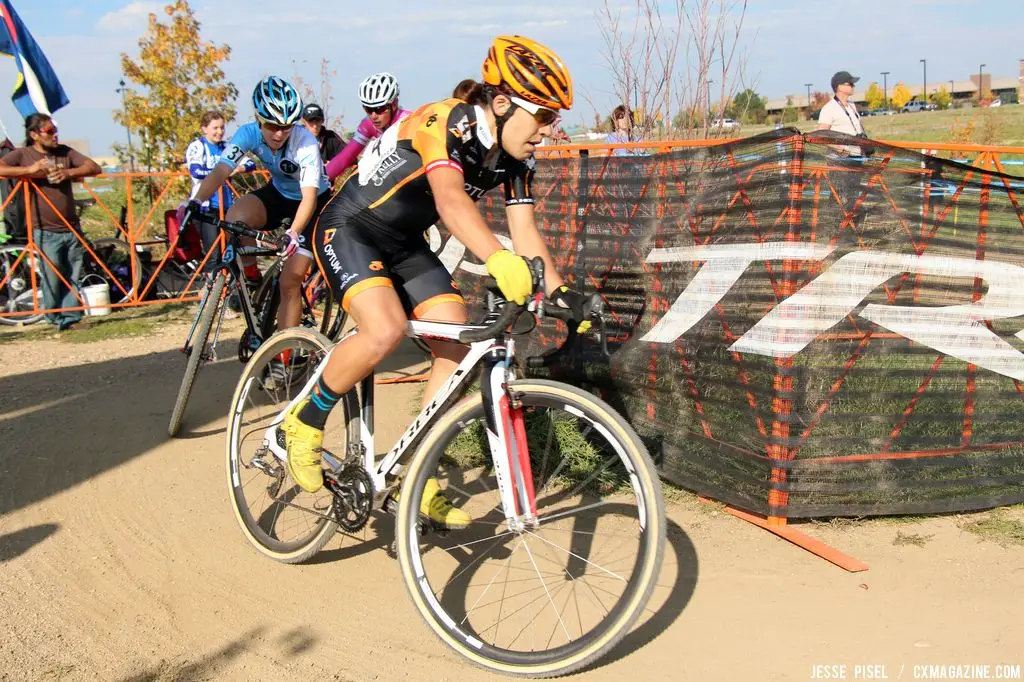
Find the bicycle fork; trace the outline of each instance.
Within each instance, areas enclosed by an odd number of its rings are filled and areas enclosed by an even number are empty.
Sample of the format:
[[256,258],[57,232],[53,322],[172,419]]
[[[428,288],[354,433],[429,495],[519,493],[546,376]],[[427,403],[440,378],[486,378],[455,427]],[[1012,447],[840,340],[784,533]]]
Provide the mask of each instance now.
[[511,530],[520,531],[537,526],[536,500],[522,405],[510,390],[508,384],[512,377],[510,363],[514,341],[508,338],[505,348],[496,348],[485,357],[481,387],[485,409],[485,419],[488,441],[505,516]]

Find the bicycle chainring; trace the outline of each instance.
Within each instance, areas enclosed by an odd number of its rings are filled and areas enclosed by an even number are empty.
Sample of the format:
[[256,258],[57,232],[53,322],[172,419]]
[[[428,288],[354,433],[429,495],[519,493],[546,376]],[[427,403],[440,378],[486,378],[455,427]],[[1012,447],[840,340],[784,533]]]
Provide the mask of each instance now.
[[349,532],[356,532],[362,529],[369,520],[372,508],[373,494],[372,480],[361,464],[355,463],[346,466],[336,475],[325,476],[325,485],[333,494],[333,509],[335,520],[341,528]]
[[253,332],[247,327],[243,332],[238,345],[238,358],[240,362],[245,363],[249,360],[256,349],[262,344]]

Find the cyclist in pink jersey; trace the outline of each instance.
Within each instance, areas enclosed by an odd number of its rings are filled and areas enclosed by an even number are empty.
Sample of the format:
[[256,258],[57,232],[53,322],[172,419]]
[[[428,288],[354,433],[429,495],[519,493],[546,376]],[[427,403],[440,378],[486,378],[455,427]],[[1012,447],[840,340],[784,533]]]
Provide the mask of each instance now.
[[360,84],[359,97],[367,116],[360,122],[352,139],[325,167],[331,183],[349,167],[355,164],[360,153],[371,140],[379,136],[390,126],[408,116],[412,112],[400,108],[398,101],[399,89],[397,80],[391,73],[383,72],[368,77]]

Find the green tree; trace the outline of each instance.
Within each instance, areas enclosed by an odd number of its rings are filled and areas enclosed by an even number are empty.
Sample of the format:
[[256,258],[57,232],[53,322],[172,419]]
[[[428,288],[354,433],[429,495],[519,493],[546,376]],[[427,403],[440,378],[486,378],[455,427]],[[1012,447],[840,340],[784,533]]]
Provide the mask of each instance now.
[[908,87],[903,82],[898,82],[894,87],[891,94],[891,101],[894,107],[901,110],[913,97]]
[[[236,115],[233,103],[238,93],[234,85],[226,80],[221,64],[229,59],[230,47],[205,41],[200,38],[200,26],[187,0],[176,0],[162,8],[168,23],[161,23],[155,13],[150,13],[147,32],[138,42],[140,49],[137,62],[122,52],[121,65],[125,80],[139,87],[125,86],[124,108],[114,113],[114,120],[137,134],[141,141],[141,153],[135,158],[158,169],[174,169],[180,163],[188,143],[199,133],[199,120],[203,112],[213,109],[220,110],[228,121]],[[115,144],[115,151],[124,159],[128,158],[127,149]]]
[[874,110],[882,109],[885,105],[885,95],[882,89],[877,82],[872,82],[869,86],[865,93],[865,99],[868,105],[869,109]]
[[767,117],[766,106],[766,99],[760,96],[752,89],[748,88],[734,97],[732,101],[726,110],[726,116],[740,121],[744,123],[750,123],[759,124],[764,122]]
[[948,109],[952,102],[952,96],[946,88],[943,85],[938,91],[931,96],[931,100],[941,109]]

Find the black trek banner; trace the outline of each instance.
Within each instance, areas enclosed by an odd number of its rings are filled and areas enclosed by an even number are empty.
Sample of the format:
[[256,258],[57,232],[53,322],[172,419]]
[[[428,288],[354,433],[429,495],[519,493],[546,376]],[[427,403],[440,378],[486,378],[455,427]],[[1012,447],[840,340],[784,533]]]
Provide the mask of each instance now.
[[[580,352],[534,374],[555,377],[592,389],[624,414],[644,440],[666,480],[747,511],[778,517],[936,513],[1024,502],[1024,180],[862,139],[785,129],[735,142],[636,156],[576,155],[539,159],[535,188],[538,222],[562,273],[577,290],[601,293],[609,308],[610,358],[590,339]],[[440,226],[429,231],[431,245],[462,287],[473,310],[480,310],[482,265]],[[543,353],[565,338],[564,324],[549,319],[519,344],[530,354]],[[481,201],[486,220],[504,244],[511,246],[499,191]]]

